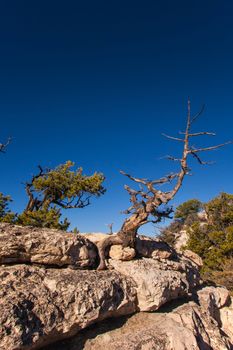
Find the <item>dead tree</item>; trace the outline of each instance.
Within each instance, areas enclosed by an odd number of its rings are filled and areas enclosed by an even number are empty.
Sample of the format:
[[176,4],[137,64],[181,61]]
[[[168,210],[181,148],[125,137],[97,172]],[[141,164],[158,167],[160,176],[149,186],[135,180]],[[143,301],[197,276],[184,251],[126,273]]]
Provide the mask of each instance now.
[[[195,159],[202,165],[210,163],[203,161],[200,155],[202,152],[215,150],[222,147],[227,144],[232,143],[231,141],[213,146],[200,148],[193,146],[190,141],[194,138],[203,135],[214,136],[214,133],[205,131],[193,133],[191,130],[193,124],[201,114],[203,109],[195,115],[191,117],[190,102],[188,100],[187,122],[185,132],[180,132],[181,137],[176,137],[165,135],[164,136],[172,140],[182,143],[183,146],[183,150],[181,158],[177,158],[173,156],[168,156],[167,158],[178,163],[179,165],[179,171],[176,173],[172,173],[162,178],[155,180],[136,178],[122,171],[120,172],[131,180],[139,184],[140,190],[135,190],[126,185],[125,188],[130,196],[131,206],[124,212],[131,215],[124,221],[119,232],[115,235],[106,238],[98,243],[98,249],[100,261],[98,269],[102,270],[106,268],[105,255],[108,248],[112,245],[118,245],[135,247],[135,240],[139,228],[149,222],[158,223],[164,218],[170,218],[170,216],[173,211],[171,207],[165,207],[174,197],[181,187],[184,179],[186,175],[190,174],[190,169],[188,165],[188,160],[191,156]],[[174,185],[170,191],[162,191],[157,187],[160,185],[167,184],[169,183]]]
[[107,225],[108,229],[109,227],[109,233],[107,234],[112,235],[113,233],[113,224],[115,223],[110,223],[108,224]]

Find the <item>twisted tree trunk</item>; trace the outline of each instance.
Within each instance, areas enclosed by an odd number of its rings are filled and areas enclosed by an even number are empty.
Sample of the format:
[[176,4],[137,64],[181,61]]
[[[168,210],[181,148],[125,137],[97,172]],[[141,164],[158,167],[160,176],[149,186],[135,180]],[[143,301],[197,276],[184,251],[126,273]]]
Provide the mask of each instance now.
[[101,270],[106,269],[106,265],[105,256],[107,248],[108,248],[112,245],[121,245],[124,247],[130,247],[134,248],[135,246],[135,241],[138,229],[144,224],[148,221],[147,220],[149,214],[141,210],[141,212],[134,214],[124,222],[120,230],[116,235],[112,235],[99,242],[97,245],[100,261],[98,268],[98,270]]
[[[205,132],[191,133],[191,126],[201,114],[203,109],[193,117],[191,117],[190,106],[190,101],[188,101],[188,109],[186,129],[184,133],[180,133],[184,138],[163,135],[168,138],[183,143],[183,148],[182,157],[178,158],[173,156],[167,156],[168,159],[179,163],[180,167],[179,172],[170,174],[160,179],[151,181],[146,179],[136,178],[121,171],[121,173],[140,185],[140,190],[136,190],[132,189],[128,186],[124,186],[130,196],[131,207],[126,212],[127,214],[131,214],[131,216],[125,220],[120,230],[116,235],[108,237],[98,243],[98,247],[100,262],[98,269],[101,270],[106,268],[105,258],[106,250],[112,245],[118,245],[135,247],[135,241],[138,230],[141,226],[149,222],[158,223],[164,218],[169,218],[173,208],[164,209],[164,206],[171,200],[172,200],[181,187],[185,177],[190,171],[187,162],[188,158],[191,154],[201,165],[208,164],[208,162],[203,162],[199,155],[200,152],[209,151],[222,147],[227,144],[232,143],[231,141],[211,147],[199,148],[190,145],[190,138],[205,135],[215,135],[213,132]],[[175,180],[176,181],[171,190],[166,192],[157,189],[155,186],[170,183]],[[162,211],[158,209],[162,207]]]

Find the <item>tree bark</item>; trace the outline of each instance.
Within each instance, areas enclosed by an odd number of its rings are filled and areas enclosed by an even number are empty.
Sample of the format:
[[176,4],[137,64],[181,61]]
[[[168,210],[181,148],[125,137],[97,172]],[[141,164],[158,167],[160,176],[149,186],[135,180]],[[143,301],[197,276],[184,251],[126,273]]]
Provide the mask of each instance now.
[[147,222],[148,216],[150,214],[146,213],[141,207],[141,211],[138,213],[136,213],[127,219],[123,224],[119,232],[115,236],[111,236],[106,238],[98,243],[97,245],[100,261],[98,268],[98,270],[102,270],[106,269],[106,264],[105,260],[106,250],[112,245],[121,245],[124,247],[130,247],[135,248],[135,242],[138,229]]

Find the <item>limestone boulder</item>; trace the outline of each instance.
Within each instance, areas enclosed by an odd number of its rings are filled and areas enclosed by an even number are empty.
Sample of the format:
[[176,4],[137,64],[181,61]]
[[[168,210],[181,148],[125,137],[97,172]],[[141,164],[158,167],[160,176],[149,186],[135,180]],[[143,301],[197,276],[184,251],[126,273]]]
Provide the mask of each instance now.
[[138,303],[138,311],[154,311],[160,308],[164,304],[172,300],[182,297],[187,297],[198,284],[199,284],[200,280],[198,269],[187,260],[173,261],[165,260],[159,261],[147,258],[144,258],[131,261],[120,262],[116,260],[110,260],[110,265],[118,272],[133,279],[136,284]]
[[84,270],[77,270],[69,268],[62,268],[22,265],[4,266],[0,267],[0,349],[14,350],[19,349],[36,349],[59,340],[70,337],[91,324],[99,322],[106,318],[132,314],[137,311],[151,311],[156,310],[166,303],[177,298],[187,297],[195,286],[199,284],[199,275],[195,267],[187,260],[173,261],[167,260],[159,261],[144,258],[139,260],[126,261],[110,260],[111,270],[106,271]]
[[0,264],[17,263],[37,263],[45,265],[64,266],[71,265],[75,267],[84,268],[96,266],[97,260],[97,250],[95,245],[83,236],[72,233],[67,233],[63,231],[51,229],[34,228],[29,226],[20,226],[1,223],[0,226]]
[[231,350],[233,347],[233,339],[231,339],[223,331],[216,320],[204,308],[194,301],[179,303],[175,300],[172,304],[168,305],[155,313],[148,313],[140,312],[130,317],[118,319],[111,319],[111,321],[105,321],[79,333],[78,335],[71,339],[49,347],[43,350],[100,350],[104,349],[119,350],[191,350]]
[[[156,260],[163,259],[168,259],[175,258],[176,254],[175,250],[170,247],[167,243],[159,239],[147,237],[148,236],[139,235],[136,239],[136,244],[135,248],[123,247],[120,245],[113,245],[109,250],[109,257],[116,260],[128,261],[134,259],[135,256],[139,257],[151,258]],[[99,243],[102,240],[109,236],[108,234],[98,233],[86,233],[82,235],[95,244]]]
[[[136,244],[135,249],[127,247],[126,248],[119,245],[114,245],[110,248],[109,253],[109,257],[113,259],[125,261],[132,260],[136,256],[140,258],[141,257],[151,258],[156,260],[161,259],[166,259],[175,258],[176,254],[175,250],[170,247],[167,243],[159,239],[147,237],[148,236],[139,235],[136,239]],[[108,234],[98,233],[86,233],[82,235],[95,244],[99,243],[102,240],[109,236]]]
[[219,310],[220,315],[221,327],[224,332],[229,336],[233,344],[233,297],[231,297],[227,305],[223,307]]
[[230,296],[229,291],[224,287],[220,287],[208,286],[202,289],[201,289],[197,292],[199,303],[204,307],[210,309],[214,307],[218,309],[222,308],[230,302]]
[[161,259],[167,259],[172,258],[176,256],[176,252],[165,242],[159,239],[147,237],[148,236],[139,235],[136,239],[136,249],[138,257],[142,257],[156,259],[154,260]]
[[[209,314],[217,321],[219,326],[224,333],[230,338],[232,343],[233,343],[233,299],[230,295],[229,291],[224,287],[220,287],[208,286],[198,291],[197,294],[199,303],[203,311],[205,310]],[[233,349],[233,344],[232,346]]]
[[187,230],[183,229],[185,230],[181,230],[175,234],[175,242],[174,246],[177,251],[181,252],[184,246],[185,247],[187,243],[189,237],[188,236]]
[[[161,350],[208,349],[220,350],[231,349],[233,345],[231,319],[233,315],[229,293],[224,287],[207,287],[200,289],[199,263],[197,257],[186,254],[177,253],[166,244],[158,240],[139,236],[136,241],[136,257],[134,249],[112,246],[109,252],[109,271],[97,271],[93,269],[98,261],[96,243],[108,235],[92,238],[61,231],[18,226],[0,223],[0,349],[19,350],[44,349],[47,345],[60,341],[54,345],[49,345],[50,349],[82,350],[121,349]],[[70,348],[65,339],[75,336]],[[101,325],[106,318],[106,333]],[[141,312],[129,318],[125,318],[137,311]],[[145,314],[144,311],[160,311]],[[89,328],[92,324],[94,328]]]
[[133,281],[129,278],[113,271],[93,271],[75,270],[67,268],[57,269],[45,269],[41,267],[22,265],[0,267],[0,349],[14,350],[35,349],[64,338],[70,337],[82,329],[93,323],[107,318],[131,314],[136,311],[137,299],[136,290]]
[[127,247],[123,247],[120,245],[114,245],[110,247],[109,253],[109,257],[112,259],[124,261],[129,261],[133,259],[136,255],[136,252],[134,248]]
[[199,267],[199,268],[203,266],[203,262],[201,257],[197,254],[190,250],[184,250],[182,253],[183,256],[190,260]]
[[95,244],[96,244],[105,238],[109,236],[108,234],[104,233],[81,233],[81,236],[87,238],[87,239]]

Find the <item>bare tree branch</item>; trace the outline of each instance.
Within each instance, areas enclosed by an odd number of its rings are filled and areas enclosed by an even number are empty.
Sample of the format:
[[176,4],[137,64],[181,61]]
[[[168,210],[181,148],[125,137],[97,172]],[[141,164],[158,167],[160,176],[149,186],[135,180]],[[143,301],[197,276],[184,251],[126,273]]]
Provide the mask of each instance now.
[[213,161],[210,162],[206,161],[202,161],[200,157],[195,153],[192,153],[191,151],[191,155],[202,165],[210,165],[214,163]]
[[[178,138],[164,134],[164,136],[175,141],[182,141],[183,145],[183,149],[181,157],[167,156],[168,159],[179,162],[180,168],[177,173],[172,173],[162,178],[151,181],[147,179],[136,178],[122,171],[121,173],[140,185],[140,190],[135,190],[126,185],[125,188],[130,196],[130,201],[132,205],[126,211],[127,214],[132,214],[123,223],[122,227],[115,237],[99,242],[98,247],[100,258],[99,270],[106,268],[105,257],[105,249],[113,244],[120,244],[124,246],[134,246],[138,229],[143,225],[149,222],[158,223],[164,218],[169,218],[172,212],[172,208],[168,208],[160,211],[160,208],[166,206],[174,197],[181,187],[184,179],[186,175],[189,175],[191,170],[188,164],[189,155],[193,157],[202,165],[209,164],[209,162],[204,162],[198,154],[199,152],[210,151],[220,148],[228,144],[233,143],[232,141],[227,142],[213,146],[201,148],[197,148],[190,144],[190,138],[205,135],[214,137],[215,133],[204,131],[196,133],[191,132],[191,126],[202,113],[204,109],[204,105],[202,108],[194,117],[191,117],[191,109],[190,100],[188,100],[187,116],[186,129],[184,135],[184,139]],[[163,184],[168,184],[173,182],[173,187],[169,190],[165,192],[160,190],[156,187]]]
[[170,139],[177,141],[184,142],[184,139],[179,138],[175,137],[162,133],[162,137],[163,136]]
[[173,156],[168,155],[165,157],[169,160],[181,162],[182,159],[173,157]]
[[229,141],[218,145],[213,146],[204,148],[191,149],[190,148],[189,153],[193,153],[191,154],[201,152],[210,151],[220,148],[226,145],[231,144],[233,143],[233,141]]
[[38,178],[44,174],[43,168],[39,165],[38,164],[39,172],[37,175],[33,175],[31,181],[32,182],[27,182],[25,185],[25,189],[27,194],[29,198],[29,200],[25,210],[26,212],[29,211],[33,211],[35,208],[38,209],[38,205],[39,207],[41,201],[40,201],[36,198],[34,198],[33,192],[32,187],[33,189],[33,184],[34,180]]
[[[191,124],[193,124],[196,120],[203,112],[205,108],[205,105],[203,104],[200,111],[195,115],[191,118],[190,123]],[[190,100],[189,101],[190,103]]]
[[124,172],[125,171],[120,170],[120,173],[125,176],[126,176],[132,180],[138,183],[142,183],[140,184],[146,185],[148,180],[146,179],[135,178],[131,176],[131,175]]
[[195,133],[189,134],[189,137],[193,137],[205,135],[212,136],[216,136],[216,133],[210,132],[197,132],[199,133]]

